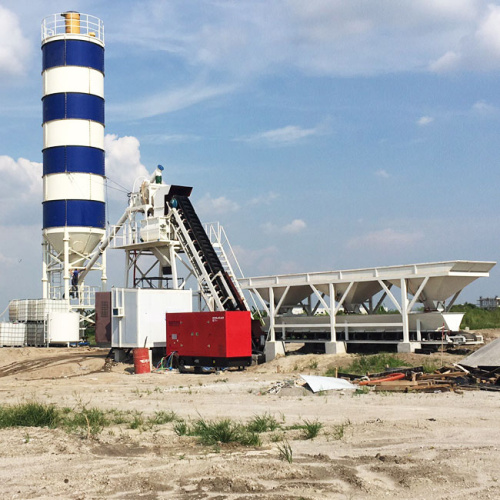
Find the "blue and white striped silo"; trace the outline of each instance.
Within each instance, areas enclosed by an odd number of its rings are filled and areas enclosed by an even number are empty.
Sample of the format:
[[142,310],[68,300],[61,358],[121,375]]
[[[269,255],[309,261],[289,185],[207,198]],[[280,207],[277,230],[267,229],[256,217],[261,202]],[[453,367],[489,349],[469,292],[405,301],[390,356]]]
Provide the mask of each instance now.
[[85,262],[105,233],[104,105],[104,31],[102,21],[92,16],[75,12],[68,12],[47,17],[42,21],[43,85],[43,235],[52,253],[52,258],[44,258],[50,272],[50,259],[64,263],[60,270],[64,275],[67,292],[70,268],[83,268]]

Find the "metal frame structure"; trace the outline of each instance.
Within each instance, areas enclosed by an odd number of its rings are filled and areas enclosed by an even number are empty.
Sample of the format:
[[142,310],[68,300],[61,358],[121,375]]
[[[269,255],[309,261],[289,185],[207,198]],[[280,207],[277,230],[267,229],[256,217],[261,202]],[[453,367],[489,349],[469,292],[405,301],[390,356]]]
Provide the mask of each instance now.
[[[196,280],[197,285],[198,309],[202,311],[226,311],[227,305],[218,292],[218,285],[224,286],[224,296],[233,298],[234,290],[228,289],[227,282],[218,280],[220,273],[213,275],[207,271],[203,255],[196,246],[196,241],[181,216],[178,209],[171,207],[167,210],[163,199],[170,191],[171,186],[156,182],[156,174],[152,179],[143,183],[139,191],[131,195],[129,207],[117,225],[112,228],[111,248],[125,250],[125,264],[124,287],[131,287],[184,289],[190,279]],[[217,223],[205,224],[204,230],[222,267],[222,271],[229,276],[244,304],[249,309],[238,282],[233,267],[241,274],[241,270],[223,228]],[[185,272],[178,268],[180,263]]]
[[[422,325],[432,319],[428,324],[437,324],[443,329],[451,318],[449,311],[463,288],[480,277],[487,277],[495,262],[459,261],[440,262],[350,270],[244,278],[239,280],[242,289],[250,291],[258,300],[267,317],[268,335],[266,357],[271,359],[277,354],[284,351],[284,342],[307,341],[307,336],[287,335],[287,332],[321,331],[328,334],[323,339],[326,352],[345,352],[345,343],[361,341],[349,336],[350,331],[400,331],[402,335],[385,341],[389,343],[396,343],[399,351],[411,351],[420,346]],[[396,315],[375,314],[386,299],[397,311]],[[296,305],[304,308],[306,316],[292,315],[291,311]],[[320,317],[315,315],[319,307],[323,307],[327,315]],[[423,304],[424,312],[415,311],[417,304]],[[411,336],[410,331],[417,329],[417,336]],[[369,315],[356,315],[364,309]],[[319,340],[312,335],[312,342]],[[348,314],[340,316],[341,311]]]

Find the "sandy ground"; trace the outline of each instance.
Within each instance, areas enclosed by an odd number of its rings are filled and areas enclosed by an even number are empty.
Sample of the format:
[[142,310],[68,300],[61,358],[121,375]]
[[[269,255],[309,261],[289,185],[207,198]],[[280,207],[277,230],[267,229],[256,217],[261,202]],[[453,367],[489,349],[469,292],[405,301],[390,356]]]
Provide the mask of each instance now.
[[[285,425],[317,420],[323,424],[319,436],[312,440],[304,440],[299,430],[285,431],[294,454],[292,463],[281,460],[274,432],[262,434],[262,446],[253,448],[225,444],[218,450],[198,444],[195,438],[175,435],[172,423],[141,430],[122,425],[106,428],[95,439],[57,429],[20,428],[0,430],[0,498],[135,499],[215,499],[219,500],[306,499],[492,499],[500,498],[500,394],[480,391],[458,393],[353,395],[350,391],[315,394],[299,387],[284,388],[277,395],[266,392],[278,382],[299,378],[299,374],[322,374],[331,366],[347,366],[353,355],[334,356],[318,355],[290,356],[240,372],[234,371],[208,375],[180,374],[174,372],[133,375],[130,364],[114,365],[109,372],[102,371],[107,351],[95,349],[14,349],[2,348],[0,352],[0,404],[10,404],[33,400],[75,408],[83,406],[141,412],[145,417],[159,410],[172,410],[185,419],[228,417],[243,421],[268,412]],[[462,356],[444,354],[444,363],[457,362]],[[413,362],[429,362],[429,356],[411,355]],[[498,332],[491,331],[488,338],[495,338]]]

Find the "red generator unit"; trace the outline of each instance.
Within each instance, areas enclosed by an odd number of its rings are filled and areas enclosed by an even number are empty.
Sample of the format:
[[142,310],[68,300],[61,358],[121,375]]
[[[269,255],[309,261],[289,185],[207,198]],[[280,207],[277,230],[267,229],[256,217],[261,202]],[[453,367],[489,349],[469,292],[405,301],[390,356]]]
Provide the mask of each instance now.
[[167,356],[174,352],[178,358],[179,367],[185,366],[204,367],[239,367],[250,366],[252,361],[251,316],[250,311],[227,311],[219,312],[166,313],[166,349]]

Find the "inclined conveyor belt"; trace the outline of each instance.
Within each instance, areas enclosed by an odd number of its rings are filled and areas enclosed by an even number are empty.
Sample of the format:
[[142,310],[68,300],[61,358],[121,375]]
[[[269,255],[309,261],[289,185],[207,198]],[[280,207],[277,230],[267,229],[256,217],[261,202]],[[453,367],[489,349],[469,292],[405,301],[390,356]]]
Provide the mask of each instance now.
[[197,251],[203,263],[206,273],[213,284],[216,291],[220,298],[225,310],[247,310],[247,309],[234,284],[230,276],[225,270],[206,233],[188,197],[186,196],[177,195],[173,198],[177,201],[177,210],[188,235]]

